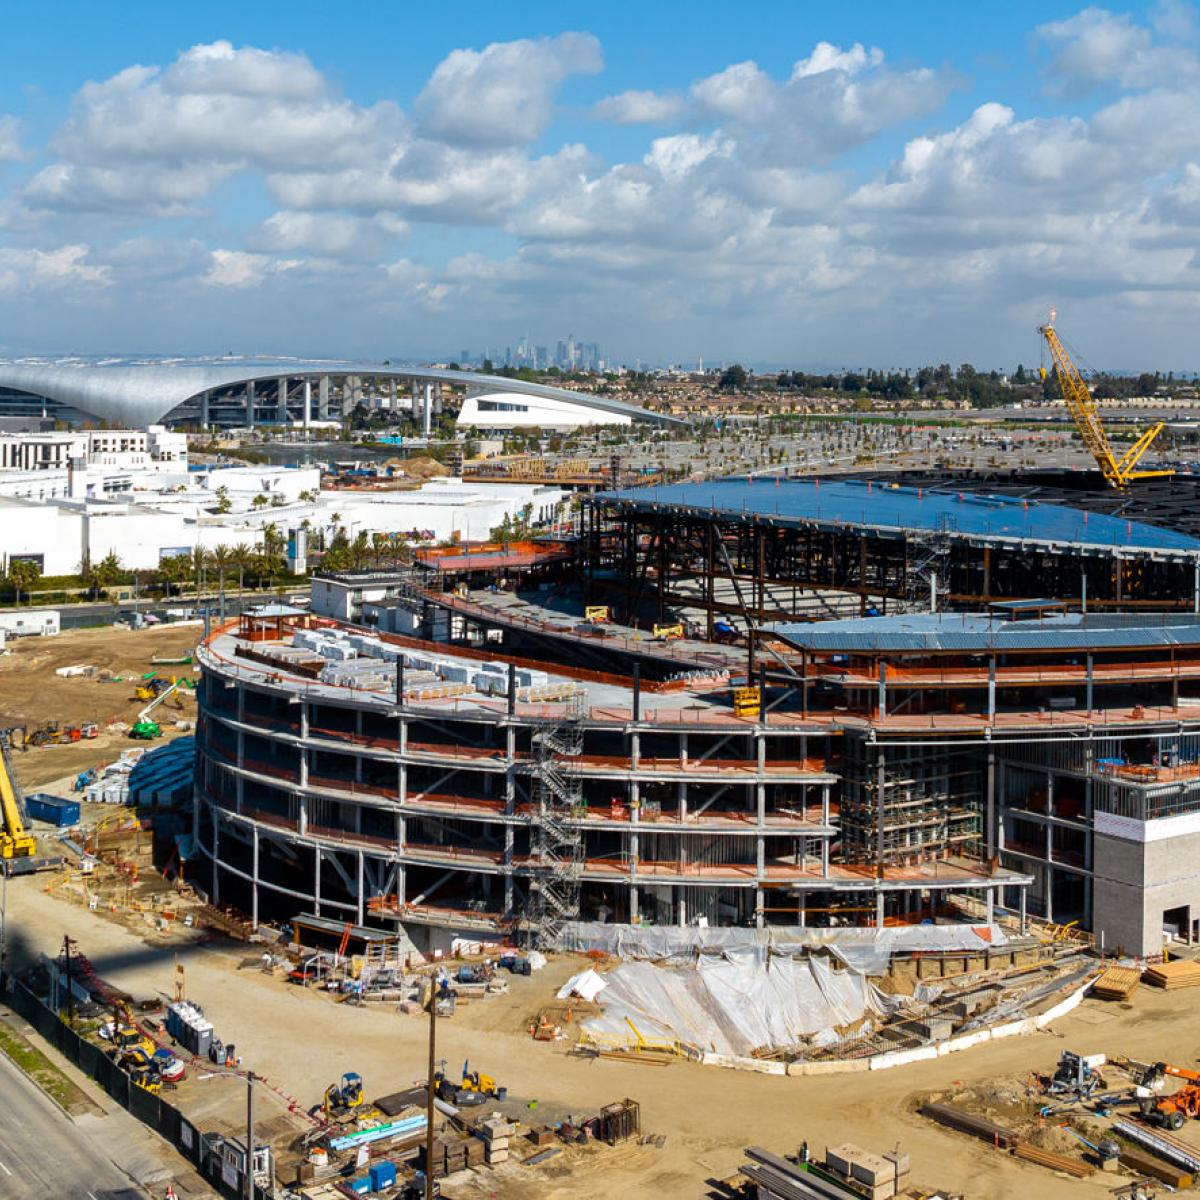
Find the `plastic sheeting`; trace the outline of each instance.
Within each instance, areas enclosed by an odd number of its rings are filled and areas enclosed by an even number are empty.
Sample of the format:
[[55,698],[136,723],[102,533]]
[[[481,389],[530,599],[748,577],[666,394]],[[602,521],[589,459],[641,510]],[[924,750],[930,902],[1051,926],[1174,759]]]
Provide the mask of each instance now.
[[981,951],[1006,944],[1009,939],[1000,927],[993,925],[923,925],[888,927],[881,929],[842,928],[836,929],[794,928],[747,929],[738,927],[638,926],[581,922],[572,926],[565,936],[564,949],[580,952],[598,950],[626,959],[691,960],[699,953],[753,949],[788,954],[800,949],[826,947],[849,966],[871,976],[885,973],[892,953],[920,951],[927,952]]
[[571,977],[557,992],[556,997],[561,1000],[576,995],[587,1001],[594,1001],[599,994],[607,985],[607,981],[593,969],[589,968]]
[[604,975],[603,1013],[582,1023],[585,1030],[634,1045],[638,1041],[629,1021],[648,1039],[677,1040],[704,1051],[743,1056],[760,1049],[790,1047],[866,1017],[887,1015],[900,1003],[884,995],[863,976],[851,971],[835,971],[825,959],[797,958],[750,949],[702,956],[693,967],[665,967],[646,962],[629,962]]

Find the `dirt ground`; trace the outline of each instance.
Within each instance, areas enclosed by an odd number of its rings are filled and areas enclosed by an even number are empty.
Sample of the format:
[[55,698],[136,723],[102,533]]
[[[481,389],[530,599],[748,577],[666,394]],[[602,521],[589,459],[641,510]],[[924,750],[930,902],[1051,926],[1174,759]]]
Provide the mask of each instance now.
[[[120,751],[134,744],[125,733],[104,730],[114,720],[131,724],[145,703],[134,698],[134,684],[146,671],[157,670],[163,677],[192,672],[191,666],[153,666],[152,656],[178,656],[196,647],[204,629],[199,623],[179,623],[137,630],[113,626],[67,631],[55,637],[9,639],[8,652],[0,656],[0,728],[23,725],[31,731],[51,719],[64,726],[92,722],[100,726],[99,736],[91,741],[34,748],[12,756],[17,779],[26,790],[35,789],[61,777],[116,758]],[[174,720],[195,721],[195,705],[184,697],[178,710],[169,699],[158,712],[164,736],[155,745],[177,735]],[[54,670],[70,665],[92,665],[120,678],[59,677]]]
[[[953,1094],[974,1083],[1052,1070],[1062,1049],[1192,1064],[1200,1055],[1200,1023],[1193,994],[1141,988],[1128,1006],[1089,1000],[1042,1035],[995,1042],[945,1058],[878,1073],[809,1078],[772,1077],[679,1063],[665,1068],[574,1058],[563,1044],[533,1043],[527,1033],[527,1021],[578,962],[562,958],[531,979],[513,978],[509,996],[473,1003],[439,1026],[439,1053],[455,1071],[464,1058],[508,1086],[516,1105],[538,1100],[538,1118],[549,1121],[570,1112],[587,1113],[627,1095],[641,1102],[644,1130],[666,1136],[665,1145],[572,1150],[534,1169],[512,1164],[466,1195],[524,1196],[558,1200],[594,1193],[634,1198],[703,1196],[706,1180],[734,1174],[749,1143],[791,1154],[804,1138],[817,1150],[849,1140],[877,1151],[900,1144],[912,1157],[914,1183],[963,1191],[974,1200],[1054,1200],[1105,1196],[1119,1180],[1108,1174],[1077,1182],[1011,1159],[966,1136],[944,1130],[916,1114],[916,1104],[931,1093]],[[69,930],[101,973],[138,996],[171,993],[176,956],[185,967],[187,991],[249,1065],[307,1105],[316,1103],[324,1087],[349,1069],[362,1072],[369,1097],[394,1091],[424,1079],[426,1019],[398,1014],[392,1006],[349,1008],[265,975],[257,968],[254,948],[230,945],[154,945],[111,922],[45,894],[36,877],[10,881],[8,895],[10,954],[53,953]],[[182,1085],[213,1114],[225,1104],[240,1114],[240,1094],[218,1095],[229,1081],[196,1077]],[[1181,1134],[1200,1147],[1200,1124]]]

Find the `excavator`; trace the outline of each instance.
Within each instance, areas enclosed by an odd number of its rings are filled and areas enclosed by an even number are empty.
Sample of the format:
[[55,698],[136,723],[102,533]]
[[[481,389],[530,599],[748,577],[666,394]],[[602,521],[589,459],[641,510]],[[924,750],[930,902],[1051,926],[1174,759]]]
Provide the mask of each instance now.
[[[1047,324],[1038,327],[1053,360],[1053,369],[1065,402],[1085,445],[1095,459],[1107,483],[1114,488],[1124,488],[1130,480],[1173,475],[1171,470],[1136,470],[1137,465],[1164,427],[1164,423],[1158,422],[1141,434],[1121,457],[1117,458],[1090,390],[1055,330],[1056,310],[1051,310]],[[1038,371],[1042,380],[1047,379],[1048,371],[1043,365]]]
[[[0,868],[6,871],[19,870],[25,866],[32,871],[37,850],[36,839],[26,828],[8,757],[9,741],[5,738],[0,740],[0,811],[3,817],[3,826],[0,830]],[[15,860],[29,860],[20,865]]]
[[340,1083],[330,1084],[325,1091],[321,1108],[325,1117],[335,1119],[345,1116],[364,1104],[363,1084],[361,1076],[355,1072],[348,1072],[342,1075]]
[[1149,1088],[1165,1077],[1174,1077],[1186,1081],[1184,1086],[1173,1093],[1148,1097],[1140,1100],[1140,1108],[1143,1116],[1158,1123],[1171,1131],[1178,1131],[1189,1118],[1200,1116],[1200,1072],[1163,1062],[1151,1066],[1141,1080],[1141,1086]]

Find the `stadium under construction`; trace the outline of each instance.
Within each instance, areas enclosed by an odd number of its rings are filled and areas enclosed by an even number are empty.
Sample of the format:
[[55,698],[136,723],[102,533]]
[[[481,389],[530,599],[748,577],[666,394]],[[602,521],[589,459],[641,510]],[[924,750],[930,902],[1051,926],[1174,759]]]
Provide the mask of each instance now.
[[308,912],[362,925],[402,926],[418,945],[519,931],[545,944],[561,943],[580,922],[810,928],[1035,918],[1080,924],[1134,954],[1159,949],[1164,927],[1191,941],[1200,930],[1200,537],[1169,513],[1200,512],[1190,478],[1153,480],[1122,493],[1058,490],[1054,501],[927,475],[923,478],[730,480],[601,493],[586,500],[583,536],[511,556],[493,551],[453,574],[420,564],[396,574],[316,578],[311,611],[269,610],[214,631],[203,646],[195,839],[215,902],[241,906],[256,920]]

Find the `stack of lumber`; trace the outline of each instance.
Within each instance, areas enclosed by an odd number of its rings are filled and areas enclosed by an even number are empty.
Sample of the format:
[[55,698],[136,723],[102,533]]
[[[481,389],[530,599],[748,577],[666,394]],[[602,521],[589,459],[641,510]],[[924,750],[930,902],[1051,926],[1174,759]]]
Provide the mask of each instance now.
[[1092,992],[1096,997],[1107,1000],[1127,1000],[1138,986],[1141,979],[1141,971],[1136,967],[1110,966],[1098,977],[1093,985]]
[[1019,1142],[1013,1149],[1014,1155],[1018,1158],[1079,1178],[1085,1178],[1093,1174],[1093,1168],[1086,1163],[1044,1150],[1024,1142]]
[[1142,978],[1151,985],[1169,990],[1200,986],[1200,963],[1182,959],[1148,967]]

